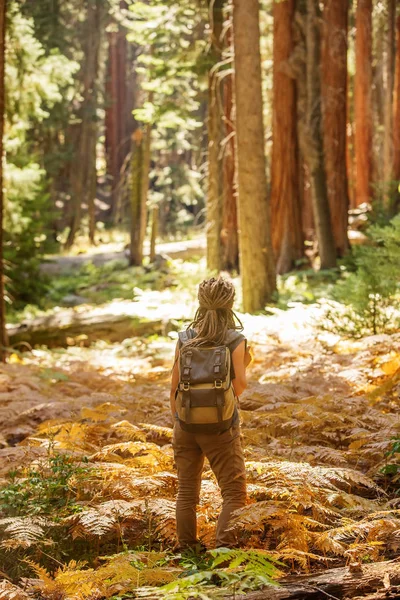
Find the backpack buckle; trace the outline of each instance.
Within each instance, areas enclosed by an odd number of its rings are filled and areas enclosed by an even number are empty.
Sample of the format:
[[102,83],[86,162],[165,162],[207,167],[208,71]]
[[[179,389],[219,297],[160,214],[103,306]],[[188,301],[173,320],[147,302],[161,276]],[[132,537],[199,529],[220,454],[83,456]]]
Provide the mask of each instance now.
[[223,387],[223,383],[222,380],[215,380],[214,383],[214,387],[218,389],[221,389]]
[[182,382],[181,385],[181,390],[185,391],[189,391],[190,387],[190,386],[189,382]]

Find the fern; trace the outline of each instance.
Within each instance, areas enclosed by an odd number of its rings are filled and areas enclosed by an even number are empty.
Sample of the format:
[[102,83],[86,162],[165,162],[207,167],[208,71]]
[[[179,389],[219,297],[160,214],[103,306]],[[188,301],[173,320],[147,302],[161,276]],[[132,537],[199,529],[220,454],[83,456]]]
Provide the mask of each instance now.
[[29,600],[31,597],[19,587],[15,585],[4,579],[0,581],[0,600]]
[[[5,525],[3,536],[9,539],[4,541],[13,540],[15,548],[18,544],[26,548],[42,540],[47,532],[46,530],[50,523],[45,519],[38,517],[10,517],[6,518],[0,519],[0,526]],[[1,542],[5,547],[7,547],[7,543]]]

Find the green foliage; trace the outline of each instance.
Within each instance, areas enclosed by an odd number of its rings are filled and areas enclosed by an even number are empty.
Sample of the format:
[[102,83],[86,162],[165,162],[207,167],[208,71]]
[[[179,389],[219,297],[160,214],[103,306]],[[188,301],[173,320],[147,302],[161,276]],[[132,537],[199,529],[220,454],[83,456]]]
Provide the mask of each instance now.
[[391,483],[395,488],[397,495],[400,495],[400,460],[399,462],[400,454],[400,436],[398,436],[393,438],[393,440],[391,448],[385,455],[388,460],[387,464],[381,469],[381,473],[391,479]]
[[204,143],[204,109],[206,80],[203,76],[210,66],[207,51],[205,25],[207,14],[205,5],[197,6],[188,0],[179,3],[161,0],[152,0],[148,2],[135,2],[129,7],[134,20],[130,21],[128,39],[138,47],[137,72],[141,74],[143,95],[142,104],[133,112],[136,120],[153,125],[152,138],[152,169],[149,204],[162,204],[161,217],[164,213],[167,219],[161,218],[161,235],[165,235],[184,230],[193,223],[195,217],[204,206],[203,175],[200,168]]
[[292,302],[299,302],[305,304],[311,304],[317,302],[321,297],[325,297],[327,293],[338,279],[339,275],[336,270],[325,270],[315,271],[310,268],[305,270],[292,272],[279,276],[277,281],[278,291],[277,304],[279,308],[286,309]]
[[53,454],[45,463],[29,468],[26,473],[23,467],[8,474],[8,484],[0,489],[0,514],[7,517],[22,515],[44,515],[54,513],[53,517],[59,518],[66,509],[71,512],[81,509],[78,505],[71,501],[70,481],[72,477],[86,477],[90,471],[87,465],[87,460],[83,458],[82,463],[78,463],[70,456],[63,454]]
[[78,65],[56,51],[46,55],[44,48],[35,37],[33,20],[19,13],[13,3],[10,9],[7,37],[6,92],[6,120],[4,141],[6,153],[5,178],[6,199],[5,222],[5,257],[8,268],[9,283],[7,287],[9,298],[17,307],[44,293],[45,283],[40,276],[39,263],[42,256],[54,248],[55,240],[51,232],[51,226],[56,216],[49,194],[50,183],[43,154],[45,140],[51,135],[52,113],[57,112],[59,105],[70,101],[71,97],[67,92]]
[[275,580],[280,573],[276,565],[281,564],[266,552],[259,550],[248,550],[220,548],[200,556],[195,554],[191,557],[187,555],[182,559],[181,564],[187,569],[178,579],[159,588],[144,588],[137,590],[138,597],[162,598],[166,600],[189,600],[189,598],[201,598],[201,600],[213,600],[217,598],[224,598],[229,594],[242,594],[272,584],[276,585]]
[[330,304],[320,325],[323,329],[356,338],[368,335],[395,331],[400,325],[400,316],[397,309],[400,277],[400,215],[392,220],[389,225],[383,227],[376,225],[369,228],[368,233],[370,240],[370,245],[360,246],[354,250],[354,259],[355,271],[351,273],[346,273],[342,280],[333,288],[332,295],[335,302]]

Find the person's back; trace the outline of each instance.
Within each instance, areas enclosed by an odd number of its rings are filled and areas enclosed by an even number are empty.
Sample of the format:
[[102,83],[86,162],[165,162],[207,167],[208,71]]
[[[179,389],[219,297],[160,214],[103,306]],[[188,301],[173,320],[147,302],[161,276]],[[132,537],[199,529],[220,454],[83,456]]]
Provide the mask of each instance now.
[[217,527],[216,546],[235,546],[235,533],[226,530],[233,511],[244,506],[246,501],[245,467],[240,440],[240,427],[237,406],[237,398],[246,387],[245,369],[250,360],[245,337],[238,330],[232,308],[235,292],[233,285],[222,278],[216,279],[212,278],[203,282],[199,287],[199,307],[191,326],[184,332],[180,333],[175,355],[171,386],[171,410],[175,420],[173,440],[174,455],[178,473],[178,491],[176,513],[178,542],[181,549],[194,547],[198,544],[196,526],[196,508],[199,498],[204,457],[207,457],[221,489],[223,504]]

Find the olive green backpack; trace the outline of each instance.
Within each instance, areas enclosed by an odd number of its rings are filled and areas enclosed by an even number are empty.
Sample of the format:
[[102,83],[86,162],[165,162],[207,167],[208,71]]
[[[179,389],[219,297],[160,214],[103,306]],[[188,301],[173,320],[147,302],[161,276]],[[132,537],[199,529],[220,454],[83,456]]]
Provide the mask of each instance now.
[[[179,382],[176,394],[176,408],[180,424],[183,430],[194,433],[217,433],[229,429],[233,420],[237,403],[231,380],[231,353],[228,345],[212,346],[214,345],[200,346],[189,345],[185,348],[185,344],[193,335],[191,330],[179,332],[180,347],[178,360],[179,370]],[[231,330],[226,341],[229,344],[243,334]]]

